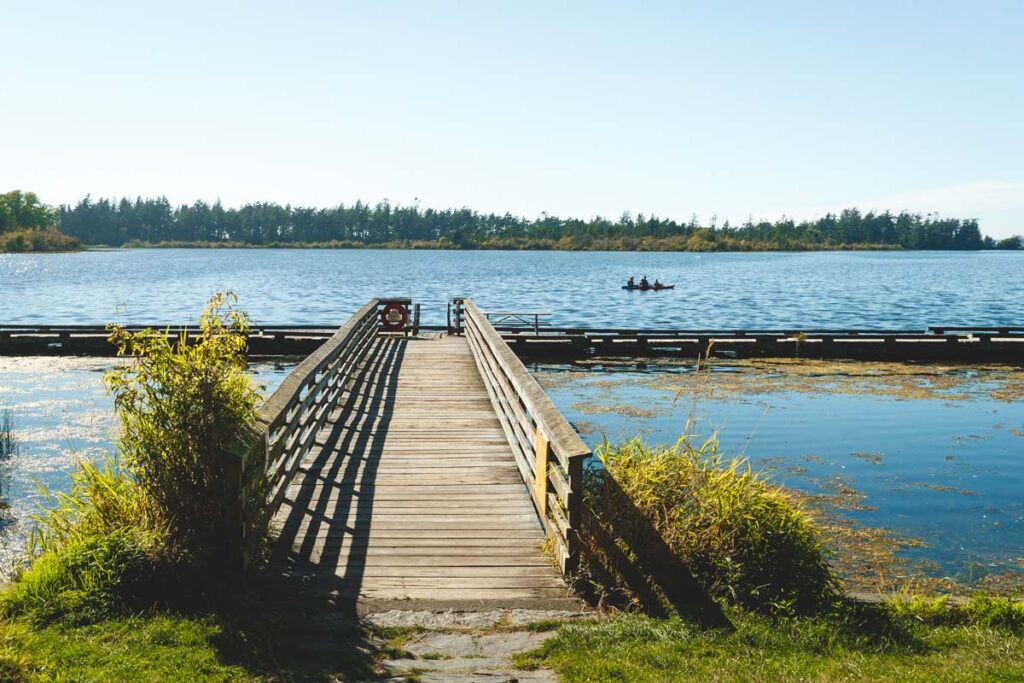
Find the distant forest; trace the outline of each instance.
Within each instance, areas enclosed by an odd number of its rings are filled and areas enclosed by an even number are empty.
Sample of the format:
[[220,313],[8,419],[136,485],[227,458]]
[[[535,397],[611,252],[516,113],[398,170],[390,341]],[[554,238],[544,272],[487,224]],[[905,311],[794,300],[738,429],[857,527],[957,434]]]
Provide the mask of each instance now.
[[705,251],[730,250],[892,249],[951,249],[1020,248],[1019,237],[998,243],[982,235],[977,221],[911,213],[867,212],[849,209],[811,221],[781,220],[701,225],[695,217],[687,223],[652,216],[624,214],[615,221],[599,217],[585,220],[544,215],[534,219],[462,209],[434,210],[382,202],[372,206],[361,202],[322,209],[259,203],[233,208],[202,202],[174,207],[166,198],[148,199],[94,200],[87,197],[74,206],[59,206],[61,231],[87,244],[118,246],[290,246],[554,249],[665,250]]

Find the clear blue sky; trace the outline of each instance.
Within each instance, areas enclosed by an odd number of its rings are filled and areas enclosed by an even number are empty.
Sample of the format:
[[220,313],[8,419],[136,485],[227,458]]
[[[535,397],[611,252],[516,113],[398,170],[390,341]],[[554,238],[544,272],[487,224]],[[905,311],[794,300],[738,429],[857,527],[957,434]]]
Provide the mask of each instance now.
[[847,206],[918,210],[981,219],[984,232],[998,236],[1024,232],[1024,1],[602,3],[518,2],[40,2],[6,3],[0,18],[0,53],[4,73],[0,98],[0,189],[32,189],[50,203],[72,202],[84,196],[165,195],[174,203],[220,199],[228,206],[258,200],[325,206],[362,199],[518,213],[616,217],[624,211],[682,218],[804,217]]

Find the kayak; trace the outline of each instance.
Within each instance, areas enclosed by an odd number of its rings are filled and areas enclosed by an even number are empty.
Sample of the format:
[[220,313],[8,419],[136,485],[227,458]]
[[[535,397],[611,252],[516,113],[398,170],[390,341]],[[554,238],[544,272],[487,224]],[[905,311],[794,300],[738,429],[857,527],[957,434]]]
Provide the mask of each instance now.
[[653,291],[670,290],[675,288],[675,285],[664,285],[661,284],[644,287],[638,285],[626,285],[622,286],[622,289],[631,291],[635,290],[640,291]]

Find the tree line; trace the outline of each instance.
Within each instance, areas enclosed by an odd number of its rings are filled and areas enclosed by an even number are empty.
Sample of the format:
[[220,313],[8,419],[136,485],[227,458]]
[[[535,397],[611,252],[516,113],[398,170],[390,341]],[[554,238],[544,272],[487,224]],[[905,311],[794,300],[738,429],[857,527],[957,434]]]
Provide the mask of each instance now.
[[62,234],[57,228],[60,220],[60,212],[52,207],[43,204],[34,193],[15,190],[0,194],[0,252],[55,251],[66,251],[79,249],[79,240]]
[[480,213],[467,208],[440,210],[390,204],[386,201],[371,205],[361,202],[329,208],[292,207],[271,203],[254,203],[227,209],[220,202],[173,206],[166,198],[109,200],[87,197],[76,204],[59,206],[61,230],[87,244],[114,245],[183,243],[299,246],[315,244],[345,246],[403,245],[466,248],[676,248],[692,250],[741,249],[881,248],[970,250],[995,247],[998,243],[982,235],[977,220],[904,212],[863,212],[851,208],[810,221],[779,220],[701,225],[696,218],[684,221],[627,213],[614,220],[598,217],[586,220],[544,214],[533,220],[511,214]]

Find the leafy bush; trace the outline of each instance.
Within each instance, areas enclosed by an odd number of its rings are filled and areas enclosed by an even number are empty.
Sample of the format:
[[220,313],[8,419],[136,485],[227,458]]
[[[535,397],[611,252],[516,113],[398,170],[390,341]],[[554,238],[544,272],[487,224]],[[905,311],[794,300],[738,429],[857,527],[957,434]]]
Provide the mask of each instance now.
[[[636,558],[636,550],[661,544],[687,567],[700,586],[710,594],[754,610],[789,613],[814,613],[829,605],[837,595],[838,585],[811,520],[783,490],[752,471],[744,460],[723,458],[714,437],[697,447],[690,436],[683,436],[674,446],[653,447],[636,438],[616,446],[606,443],[596,451],[602,467],[589,469],[585,477],[584,502],[594,514],[585,516],[591,525],[583,529],[584,558],[591,566],[591,576],[599,582],[623,580],[622,572],[610,560],[609,551]],[[608,548],[609,538],[618,548]]]
[[254,414],[257,392],[247,373],[244,355],[248,326],[247,316],[232,309],[233,294],[214,296],[200,319],[200,332],[195,339],[149,330],[135,333],[113,326],[111,338],[133,362],[106,375],[122,427],[119,443],[120,457],[98,466],[83,462],[73,476],[69,492],[46,493],[47,502],[30,537],[30,564],[19,573],[13,586],[0,596],[0,613],[23,614],[40,621],[64,616],[83,621],[161,603],[184,604],[218,590],[220,551],[226,547],[220,467],[224,448]]
[[24,252],[74,251],[81,249],[79,239],[64,234],[54,228],[46,228],[44,229],[22,229],[0,234],[0,253],[7,252],[17,253]]
[[235,297],[231,293],[215,295],[200,318],[198,338],[190,341],[183,332],[175,338],[164,332],[149,330],[133,333],[122,327],[112,327],[111,340],[119,346],[119,354],[133,356],[131,365],[111,371],[106,378],[121,422],[120,453],[143,494],[142,498],[150,514],[166,527],[172,541],[200,550],[214,551],[224,546],[221,479],[222,453],[240,429],[254,418],[258,392],[247,371],[245,355],[249,325],[247,316],[233,308]]

